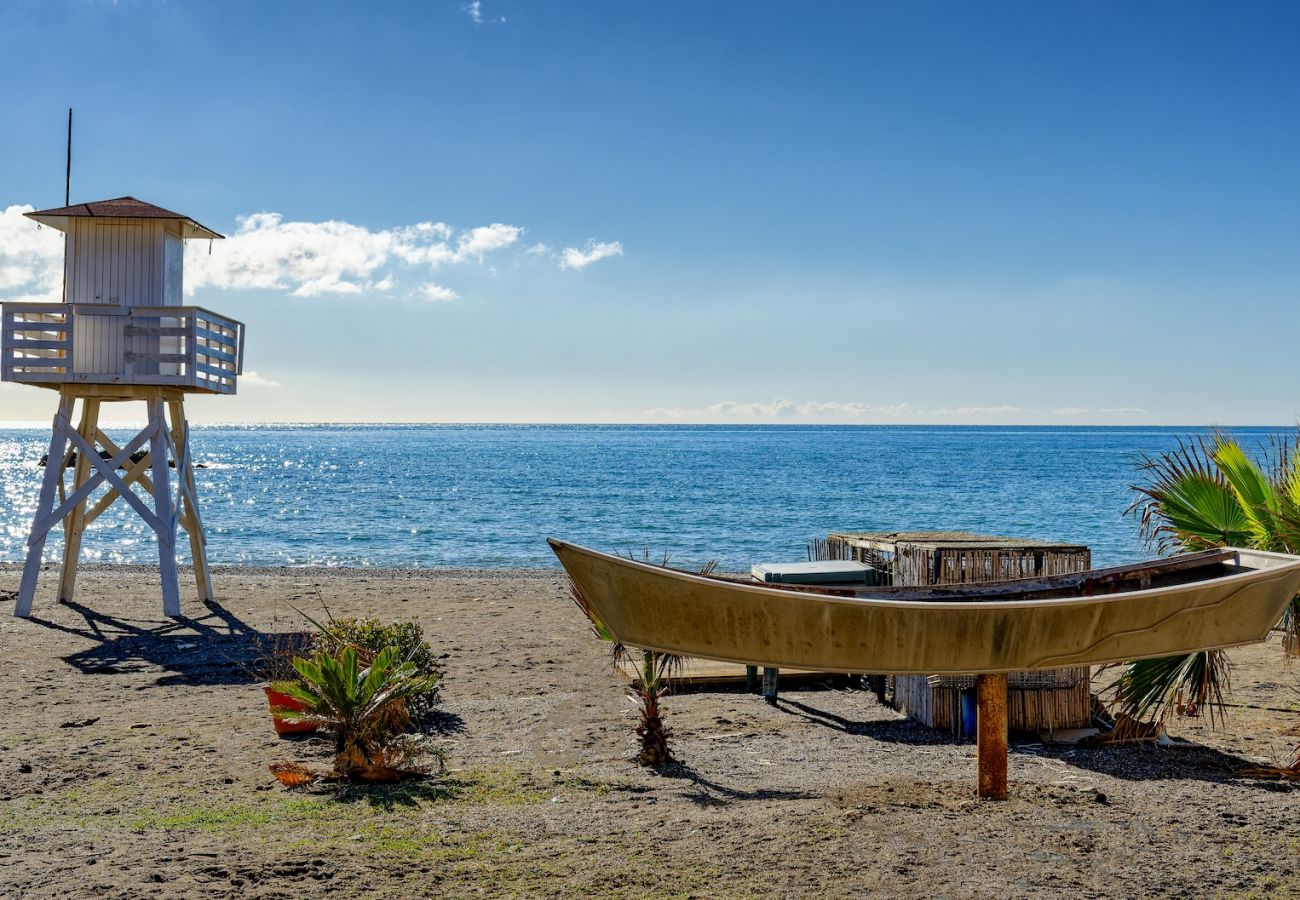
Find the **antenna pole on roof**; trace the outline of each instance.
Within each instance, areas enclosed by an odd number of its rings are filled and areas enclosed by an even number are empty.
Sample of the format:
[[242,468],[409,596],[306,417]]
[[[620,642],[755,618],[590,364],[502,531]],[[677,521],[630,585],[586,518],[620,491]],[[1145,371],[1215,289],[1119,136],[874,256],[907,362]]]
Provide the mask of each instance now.
[[[73,110],[70,106],[68,111],[67,144],[65,175],[65,207],[70,205],[70,185],[72,138],[72,118]],[[67,299],[67,240],[65,235],[64,244],[64,259],[62,294],[61,299],[65,303]]]
[[70,182],[71,162],[72,140],[72,120],[73,110],[69,107],[68,114],[67,139],[66,170],[65,171],[65,206],[70,205]]

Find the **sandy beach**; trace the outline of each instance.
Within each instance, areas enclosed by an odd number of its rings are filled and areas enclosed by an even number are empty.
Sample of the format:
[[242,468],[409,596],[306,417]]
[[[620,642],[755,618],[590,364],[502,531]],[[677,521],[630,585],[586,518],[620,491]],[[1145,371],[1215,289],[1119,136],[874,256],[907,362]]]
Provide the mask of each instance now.
[[[0,729],[0,895],[19,897],[272,896],[568,895],[683,896],[1250,896],[1300,893],[1300,825],[1297,787],[1234,776],[1239,767],[1288,759],[1300,719],[1297,670],[1285,669],[1277,644],[1236,650],[1230,727],[1212,734],[1201,719],[1179,720],[1172,732],[1202,745],[1199,749],[1049,747],[1012,740],[1010,801],[982,804],[973,799],[974,747],[922,729],[877,703],[870,693],[841,686],[787,690],[776,707],[740,690],[678,694],[665,703],[680,765],[660,774],[633,765],[632,714],[607,655],[565,593],[559,573],[547,570],[336,570],[216,569],[219,609],[206,609],[187,595],[182,621],[161,617],[156,574],[142,568],[85,567],[75,606],[52,602],[54,575],[46,574],[31,621],[11,618],[18,568],[0,566],[0,676],[9,702]],[[443,780],[380,788],[286,790],[275,783],[266,766],[278,759],[328,760],[325,741],[276,739],[257,683],[245,669],[259,635],[300,627],[293,605],[316,614],[324,603],[336,615],[418,620],[445,664],[443,730],[449,770]]]

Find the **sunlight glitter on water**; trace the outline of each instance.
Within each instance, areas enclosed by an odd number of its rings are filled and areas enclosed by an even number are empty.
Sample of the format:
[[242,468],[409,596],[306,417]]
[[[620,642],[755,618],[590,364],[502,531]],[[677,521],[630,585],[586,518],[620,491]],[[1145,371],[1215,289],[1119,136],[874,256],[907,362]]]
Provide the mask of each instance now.
[[[719,558],[724,568],[744,569],[757,560],[802,559],[807,541],[833,530],[960,529],[1089,544],[1099,566],[1148,556],[1132,519],[1124,519],[1138,454],[1170,447],[1183,429],[702,426],[255,426],[195,426],[196,473],[213,564],[427,566],[554,566],[545,538],[553,534],[603,549],[668,551],[684,567]],[[0,430],[0,561],[21,560],[43,470],[36,465],[48,444],[48,426]],[[91,526],[85,544],[87,560],[153,563],[157,547],[143,522],[119,502]],[[58,559],[61,541],[50,540],[46,556]]]

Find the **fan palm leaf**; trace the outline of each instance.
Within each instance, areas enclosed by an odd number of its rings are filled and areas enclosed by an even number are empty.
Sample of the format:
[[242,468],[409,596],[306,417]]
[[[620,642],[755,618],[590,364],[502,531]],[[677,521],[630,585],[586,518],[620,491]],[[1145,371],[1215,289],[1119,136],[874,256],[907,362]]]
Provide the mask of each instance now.
[[[1235,438],[1222,432],[1179,441],[1173,450],[1142,457],[1138,468],[1146,477],[1145,483],[1132,486],[1138,496],[1126,512],[1137,517],[1142,536],[1161,553],[1190,551],[1223,546],[1241,546],[1289,553],[1300,547],[1300,458],[1297,435],[1275,437],[1256,459],[1246,452]],[[1223,696],[1229,685],[1230,663],[1223,651],[1202,651],[1180,656],[1129,662],[1114,687],[1123,712],[1137,719],[1163,719],[1171,707],[1207,708],[1212,726],[1222,721]],[[1300,635],[1300,600],[1294,599],[1282,623]]]
[[1221,650],[1197,652],[1185,655],[1137,661],[1126,666],[1117,683],[1116,690],[1124,711],[1136,719],[1163,720],[1170,708],[1179,707],[1189,710],[1205,708],[1213,725],[1218,723],[1222,716],[1224,693],[1229,689],[1230,667],[1225,653]]
[[1142,457],[1138,469],[1147,476],[1146,483],[1131,486],[1138,496],[1126,512],[1137,517],[1142,536],[1162,553],[1244,544],[1251,536],[1249,519],[1242,509],[1232,488],[1217,471],[1213,460],[1214,450],[1200,437],[1187,441],[1180,440],[1175,450]]
[[1248,545],[1259,549],[1272,550],[1277,549],[1279,516],[1281,512],[1279,496],[1268,476],[1257,463],[1249,458],[1242,447],[1234,439],[1221,435],[1216,437],[1213,458],[1216,468],[1232,491],[1233,496],[1247,523]]

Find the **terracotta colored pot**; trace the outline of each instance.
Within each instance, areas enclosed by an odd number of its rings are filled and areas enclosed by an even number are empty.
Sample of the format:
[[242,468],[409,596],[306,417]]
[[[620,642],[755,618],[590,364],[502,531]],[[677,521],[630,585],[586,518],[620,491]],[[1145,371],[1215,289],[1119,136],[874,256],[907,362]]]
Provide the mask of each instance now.
[[[281,708],[299,711],[305,711],[306,707],[297,700],[290,696],[275,690],[269,685],[264,685],[263,689],[267,697],[269,705],[272,709]],[[308,733],[314,733],[318,727],[312,723],[287,721],[277,716],[272,712],[273,724],[277,735]]]

